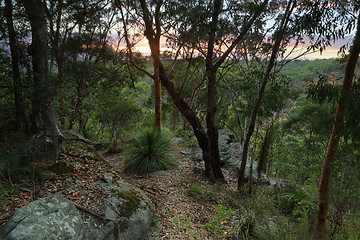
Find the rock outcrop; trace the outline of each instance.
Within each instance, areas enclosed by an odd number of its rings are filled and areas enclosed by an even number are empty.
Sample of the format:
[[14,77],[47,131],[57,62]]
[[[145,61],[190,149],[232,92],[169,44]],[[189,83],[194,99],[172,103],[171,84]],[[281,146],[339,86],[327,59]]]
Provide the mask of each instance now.
[[74,204],[65,198],[59,195],[51,195],[49,196],[30,203],[18,210],[0,230],[0,239],[5,240],[52,240],[59,239],[57,240],[66,239],[84,239],[85,233],[85,226],[79,213]]
[[[221,163],[226,167],[235,167],[240,169],[241,163],[241,156],[242,148],[241,144],[237,142],[233,142],[234,137],[231,133],[223,132],[219,135],[219,151]],[[245,170],[245,179],[250,179],[251,165],[252,163],[252,170],[253,168],[252,181],[255,183],[262,183],[269,184],[270,182],[267,176],[263,172],[260,177],[259,177],[256,171],[257,169],[257,162],[248,157]],[[197,162],[201,162],[203,161],[202,157],[202,153],[200,148],[195,149],[187,150],[181,150],[180,154],[181,153],[185,155],[189,155],[192,160]],[[200,166],[195,166],[197,172]]]
[[96,183],[115,195],[104,199],[107,203],[105,207],[102,211],[105,215],[105,218],[109,219],[108,223],[102,226],[102,221],[95,217],[91,217],[89,226],[87,229],[85,235],[85,240],[114,240],[118,239],[135,240],[142,240],[158,232],[161,228],[160,222],[158,220],[155,209],[152,203],[142,191],[124,182],[118,181],[118,185],[117,187],[107,183]]
[[145,239],[160,230],[161,226],[156,215],[154,206],[144,193],[132,186],[124,182],[117,181],[117,186],[107,183],[93,183],[105,189],[107,193],[104,199],[104,208],[99,210],[103,213],[103,219],[89,214],[85,221],[81,216],[74,203],[59,195],[55,194],[37,200],[19,209],[0,230],[0,239],[5,240],[59,240],[63,239],[80,240],[117,240],[115,239],[140,240]]

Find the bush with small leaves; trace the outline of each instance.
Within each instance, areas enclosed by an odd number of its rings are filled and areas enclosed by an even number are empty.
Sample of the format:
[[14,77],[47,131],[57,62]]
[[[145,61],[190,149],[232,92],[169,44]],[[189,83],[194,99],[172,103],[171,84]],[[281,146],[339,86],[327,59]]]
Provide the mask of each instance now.
[[132,144],[130,149],[124,152],[125,156],[125,172],[135,173],[142,174],[149,173],[162,170],[167,170],[176,164],[174,148],[172,144],[171,139],[167,134],[164,134],[153,128],[148,128],[150,129],[145,129],[142,133],[138,135]]

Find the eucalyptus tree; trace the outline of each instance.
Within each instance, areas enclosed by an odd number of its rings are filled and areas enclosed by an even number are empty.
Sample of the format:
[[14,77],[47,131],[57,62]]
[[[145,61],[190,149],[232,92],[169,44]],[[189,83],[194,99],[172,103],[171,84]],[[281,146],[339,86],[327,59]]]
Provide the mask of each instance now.
[[[282,7],[275,11],[279,12],[278,19],[276,22],[277,30],[273,34],[273,41],[269,42],[272,49],[271,54],[269,58],[267,67],[263,77],[260,90],[255,104],[252,110],[250,121],[244,144],[242,156],[241,168],[239,172],[238,188],[241,188],[244,183],[244,175],[247,158],[247,154],[251,137],[256,123],[257,115],[261,105],[269,77],[295,58],[302,56],[310,51],[317,51],[321,52],[331,45],[333,41],[342,38],[353,29],[351,21],[352,16],[344,7],[344,3],[340,1],[329,2],[327,1],[293,1],[289,0],[281,4],[287,4],[286,8]],[[291,53],[295,52],[296,47],[301,45],[306,46],[307,50],[299,55],[289,57]],[[285,51],[291,44],[293,49],[288,52]],[[335,26],[334,21],[340,22]],[[308,44],[304,41],[308,39]],[[281,9],[287,9],[284,11]]]
[[20,50],[18,38],[17,33],[14,26],[14,19],[13,15],[14,9],[14,4],[12,0],[5,0],[5,7],[4,11],[6,19],[7,30],[8,36],[11,55],[12,72],[13,84],[14,106],[15,114],[16,128],[20,128],[21,126],[27,130],[28,127],[25,114],[23,94],[22,93],[22,88],[20,68]]
[[[315,230],[321,233],[325,231],[325,226],[330,200],[330,182],[332,173],[333,165],[342,134],[343,134],[343,127],[348,106],[352,100],[351,97],[351,92],[355,69],[360,52],[360,15],[357,15],[357,26],[355,38],[349,54],[345,68],[345,72],[343,80],[343,83],[339,98],[332,128],[332,132],[330,137],[328,146],[324,161],[319,184],[319,197],[318,210],[315,225]],[[323,237],[323,234],[320,235]]]
[[25,8],[27,17],[31,26],[31,44],[29,48],[30,54],[32,58],[32,76],[33,82],[31,103],[32,107],[31,120],[31,129],[32,138],[26,150],[25,151],[27,159],[38,162],[55,162],[57,159],[62,141],[62,137],[57,126],[52,106],[52,95],[53,97],[51,86],[53,85],[49,77],[48,58],[48,28],[45,15],[45,2],[36,0],[23,0],[22,3]]
[[65,127],[67,111],[65,109],[64,87],[66,78],[64,75],[64,65],[71,61],[75,62],[79,60],[83,63],[80,65],[81,72],[77,78],[77,100],[74,106],[73,113],[69,116],[69,128],[72,128],[76,119],[79,119],[79,128],[82,132],[84,123],[81,112],[86,86],[87,73],[93,68],[88,66],[97,64],[109,42],[109,32],[113,25],[115,14],[110,1],[82,1],[50,0],[45,2],[47,3],[46,13],[49,23],[50,41],[52,52],[56,62],[59,91],[59,101],[61,126]]
[[[229,1],[225,2],[220,0],[210,1],[150,1],[141,0],[137,2],[128,1],[124,2],[117,1],[118,6],[124,13],[140,16],[140,18],[135,18],[132,23],[141,26],[148,41],[154,63],[154,68],[158,73],[161,83],[170,94],[175,105],[191,125],[200,147],[201,147],[205,164],[205,174],[212,180],[224,178],[221,171],[218,142],[218,132],[216,124],[217,101],[217,71],[226,65],[226,59],[240,42],[244,39],[249,30],[265,9],[268,2],[248,1],[241,2],[235,1]],[[171,46],[179,50],[183,46],[196,49],[198,56],[204,58],[206,70],[202,78],[207,86],[206,115],[206,128],[203,127],[196,113],[182,95],[181,90],[176,89],[162,61],[160,53],[160,38],[166,33],[171,34],[174,41]],[[152,74],[142,69],[142,70],[155,80],[157,73]],[[127,43],[130,53],[133,44]]]

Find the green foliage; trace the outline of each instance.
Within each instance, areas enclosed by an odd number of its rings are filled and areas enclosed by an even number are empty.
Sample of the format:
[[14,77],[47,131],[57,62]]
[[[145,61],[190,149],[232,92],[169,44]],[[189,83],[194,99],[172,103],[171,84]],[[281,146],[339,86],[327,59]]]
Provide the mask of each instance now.
[[188,190],[187,191],[189,195],[193,197],[197,197],[202,194],[202,187],[198,184],[191,184]]
[[[20,151],[24,146],[24,135],[20,133],[12,133],[0,139],[0,177],[1,175],[0,184],[0,197],[10,192],[17,191],[9,183],[13,184],[17,181],[29,178],[30,168],[24,168],[20,163]],[[3,185],[2,181],[6,181]]]
[[127,172],[143,174],[168,169],[176,164],[175,155],[172,143],[170,138],[157,130],[152,128],[142,130],[144,131],[138,135],[130,147],[130,149],[124,153],[125,155],[125,171]]
[[269,156],[270,168],[268,168],[268,174],[287,179],[293,180],[299,184],[303,184],[309,181],[315,183],[318,179],[318,174],[321,170],[321,166],[323,154],[326,149],[328,139],[330,135],[332,122],[333,118],[334,108],[332,104],[327,104],[321,105],[305,99],[299,99],[297,104],[294,106],[287,119],[281,121],[280,136],[275,143]]
[[179,216],[180,215],[175,215],[174,220],[173,218],[172,223],[180,230],[185,231],[190,234],[190,238],[194,240],[201,239],[201,234],[196,228],[194,223],[193,223],[191,218],[189,216],[188,218]]
[[[346,97],[349,103],[346,114],[346,120],[344,125],[342,129],[345,140],[352,140],[360,143],[360,122],[359,118],[360,110],[360,83],[359,79],[354,78],[352,87],[350,95]],[[342,76],[334,77],[330,79],[328,76],[320,75],[318,81],[311,81],[308,86],[306,92],[308,97],[322,104],[326,102],[336,104],[339,100],[340,91],[341,87],[341,82]]]
[[188,131],[190,130],[185,131],[181,128],[178,128],[175,133],[175,136],[180,137],[183,139],[184,143],[184,147],[193,148],[198,147],[198,143],[196,138],[193,133],[194,132]]
[[112,142],[116,142],[120,135],[126,131],[135,127],[143,115],[143,111],[140,105],[136,101],[136,92],[126,88],[120,90],[113,88],[114,89],[109,89],[105,92],[102,93],[97,96],[99,100],[99,104],[96,105],[95,120],[102,124],[110,134],[110,138]]
[[274,202],[279,210],[283,213],[292,216],[294,219],[299,220],[304,217],[307,217],[307,215],[312,213],[316,208],[316,204],[313,200],[310,195],[305,189],[294,184],[289,183],[284,187],[278,187],[274,189],[274,197],[273,195]]
[[235,222],[237,229],[237,233],[236,235],[243,239],[249,238],[251,236],[255,236],[256,220],[256,215],[254,211],[250,209],[242,208],[237,215]]
[[13,130],[14,117],[13,108],[14,110],[13,97],[13,85],[11,75],[12,77],[11,61],[9,58],[7,53],[0,47],[0,77],[1,81],[0,94],[0,135],[6,135],[9,130]]
[[292,78],[296,84],[299,88],[303,81],[309,79],[314,79],[320,75],[325,76],[331,76],[335,74],[343,73],[345,65],[344,63],[339,62],[339,60],[334,58],[335,59],[327,59],[305,60],[296,60],[289,63],[284,66],[281,71],[284,74]]
[[224,207],[226,206],[219,204],[221,205],[216,206],[215,208],[215,212],[216,212],[211,221],[205,224],[205,227],[214,234],[215,238],[219,239],[223,239],[229,236],[229,234],[231,230],[231,225],[229,224],[231,220],[236,214],[236,212],[230,208]]

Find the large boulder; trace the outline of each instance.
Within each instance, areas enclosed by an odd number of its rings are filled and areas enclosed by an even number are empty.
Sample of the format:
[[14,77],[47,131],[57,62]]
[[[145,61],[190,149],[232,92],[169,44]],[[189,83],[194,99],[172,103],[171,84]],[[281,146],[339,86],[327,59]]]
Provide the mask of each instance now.
[[52,195],[32,202],[18,210],[0,230],[0,240],[59,240],[63,239],[80,240],[113,240],[118,239],[137,240],[144,239],[158,232],[161,228],[154,206],[144,193],[140,190],[122,181],[117,181],[114,185],[107,183],[91,183],[102,189],[103,201],[99,210],[102,217],[90,214],[84,220],[80,215],[74,203],[59,195]]
[[0,230],[0,239],[5,240],[47,240],[76,239],[84,239],[85,227],[83,220],[73,203],[59,195],[52,195],[33,202],[19,209]]
[[162,228],[156,214],[155,209],[152,203],[142,191],[124,182],[118,181],[116,186],[106,183],[96,183],[114,194],[114,195],[105,199],[107,204],[102,211],[105,215],[105,217],[111,221],[107,224],[102,226],[102,223],[98,218],[92,217],[90,221],[89,227],[86,232],[86,240],[113,240],[117,239],[138,240],[144,239],[158,232]]

